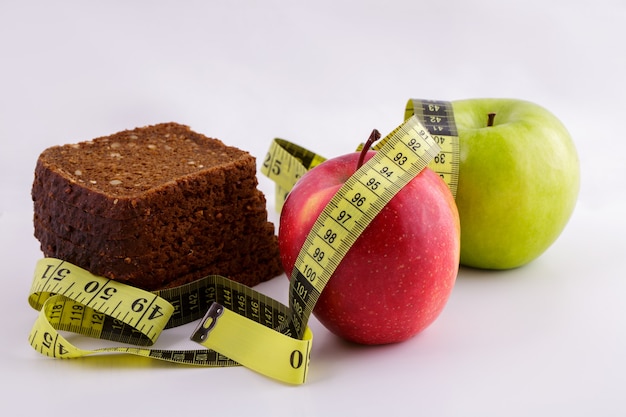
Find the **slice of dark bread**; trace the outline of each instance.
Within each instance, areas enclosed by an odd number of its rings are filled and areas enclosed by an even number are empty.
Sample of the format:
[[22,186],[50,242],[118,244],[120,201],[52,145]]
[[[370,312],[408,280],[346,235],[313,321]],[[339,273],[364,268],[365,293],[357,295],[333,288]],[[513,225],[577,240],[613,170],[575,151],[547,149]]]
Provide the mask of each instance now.
[[264,195],[257,189],[256,160],[248,153],[195,132],[185,126],[172,122],[125,131],[77,144],[51,147],[42,152],[37,162],[32,190],[35,235],[40,241],[44,255],[61,258],[98,274],[143,288],[153,290],[199,278],[198,274],[220,274],[248,285],[255,285],[282,273],[273,223],[268,222]]
[[228,194],[240,191],[248,192],[257,185],[255,158],[248,153],[192,131],[188,127],[172,123],[167,123],[117,133],[113,135],[71,145],[57,146],[46,149],[40,156],[36,165],[32,193],[35,202],[47,195],[90,214],[111,219],[124,220],[142,216],[150,216],[152,212],[177,209],[189,212],[200,204],[206,194],[211,193],[213,200],[220,202]]
[[265,225],[267,217],[265,200],[260,192],[249,198],[234,200],[230,204],[203,208],[192,213],[178,213],[167,216],[159,213],[149,216],[125,220],[113,220],[90,215],[74,207],[58,203],[50,203],[51,198],[43,198],[33,212],[36,228],[48,232],[52,232],[76,244],[95,251],[106,248],[111,251],[111,255],[133,255],[149,251],[168,249],[175,245],[197,244],[201,242],[209,245],[211,240],[242,233],[244,229],[251,233]]
[[[257,237],[235,242],[230,240],[223,245],[198,245],[182,248],[180,253],[173,250],[156,251],[140,255],[119,255],[113,256],[106,250],[95,252],[74,244],[53,233],[48,233],[40,227],[37,232],[42,249],[47,256],[59,258],[80,266],[97,275],[121,281],[148,290],[160,289],[188,275],[193,271],[206,270],[211,274],[224,275],[236,281],[252,286],[259,282],[259,274],[265,271],[277,271],[276,276],[282,272],[277,247],[273,241],[273,227],[268,227],[263,234],[258,231],[252,235]],[[220,242],[217,238],[214,243]]]

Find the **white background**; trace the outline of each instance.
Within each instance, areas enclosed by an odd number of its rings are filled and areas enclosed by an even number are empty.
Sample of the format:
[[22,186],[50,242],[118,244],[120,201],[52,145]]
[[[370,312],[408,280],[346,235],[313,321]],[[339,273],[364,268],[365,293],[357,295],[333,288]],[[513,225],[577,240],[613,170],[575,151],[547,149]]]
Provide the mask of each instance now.
[[[362,415],[478,416],[626,416],[626,256],[624,116],[626,112],[626,4],[622,0],[424,1],[202,1],[0,1],[0,254],[2,262],[0,380],[0,407],[12,415],[198,415],[218,413],[283,416]],[[451,298],[440,318],[422,334],[405,343],[372,349],[344,344],[313,321],[314,340],[309,381],[301,387],[286,386],[242,368],[212,369],[183,367],[117,355],[58,362],[38,355],[26,341],[36,314],[26,302],[35,263],[41,256],[32,228],[32,206],[29,194],[36,157],[48,146],[74,142],[158,122],[175,121],[253,153],[260,161],[274,136],[289,139],[329,157],[350,151],[376,127],[385,134],[401,122],[406,101],[411,97],[448,100],[479,97],[515,97],[537,102],[554,112],[570,130],[580,153],[582,184],[576,211],[559,240],[540,258],[521,269],[495,273],[462,268]],[[184,346],[193,326],[165,332],[158,347]],[[257,288],[280,300],[286,299],[287,281],[283,276]],[[260,187],[273,203],[273,184],[260,175]]]

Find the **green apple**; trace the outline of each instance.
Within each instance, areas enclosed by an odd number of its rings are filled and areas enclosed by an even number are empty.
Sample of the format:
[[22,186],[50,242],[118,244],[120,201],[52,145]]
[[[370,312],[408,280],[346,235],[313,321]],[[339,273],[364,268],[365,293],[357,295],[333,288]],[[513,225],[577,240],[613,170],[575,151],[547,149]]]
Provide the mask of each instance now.
[[562,123],[545,108],[526,101],[510,99],[471,99],[452,102],[459,137],[460,153],[459,180],[456,200],[461,222],[461,265],[489,269],[509,269],[524,265],[541,255],[558,237],[566,225],[574,209],[579,191],[580,173],[578,156],[570,135]]

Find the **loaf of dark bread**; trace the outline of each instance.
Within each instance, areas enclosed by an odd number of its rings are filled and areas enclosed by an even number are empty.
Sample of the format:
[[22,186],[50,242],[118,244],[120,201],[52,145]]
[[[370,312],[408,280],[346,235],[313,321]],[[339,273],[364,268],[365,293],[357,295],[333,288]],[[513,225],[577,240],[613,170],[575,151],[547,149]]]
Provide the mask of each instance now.
[[155,290],[192,281],[210,274],[218,274],[252,286],[282,273],[274,225],[268,222],[265,197],[257,188],[256,161],[249,153],[194,132],[186,126],[173,123],[166,123],[121,132],[89,141],[46,149],[38,158],[32,190],[34,206],[34,234],[39,241],[44,255],[67,260],[96,274],[149,290]]

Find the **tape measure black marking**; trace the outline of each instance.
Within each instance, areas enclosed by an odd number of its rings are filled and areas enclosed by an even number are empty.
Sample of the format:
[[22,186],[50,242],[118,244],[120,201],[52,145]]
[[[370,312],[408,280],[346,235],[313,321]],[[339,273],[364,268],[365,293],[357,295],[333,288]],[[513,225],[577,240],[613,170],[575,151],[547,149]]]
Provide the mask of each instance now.
[[441,148],[440,153],[430,162],[429,167],[439,174],[447,184],[455,198],[457,193],[460,161],[460,152],[458,134],[454,117],[454,113],[452,103],[448,101],[427,100],[417,99],[410,99],[407,103],[404,117],[407,119],[414,115],[420,120],[430,133]]

